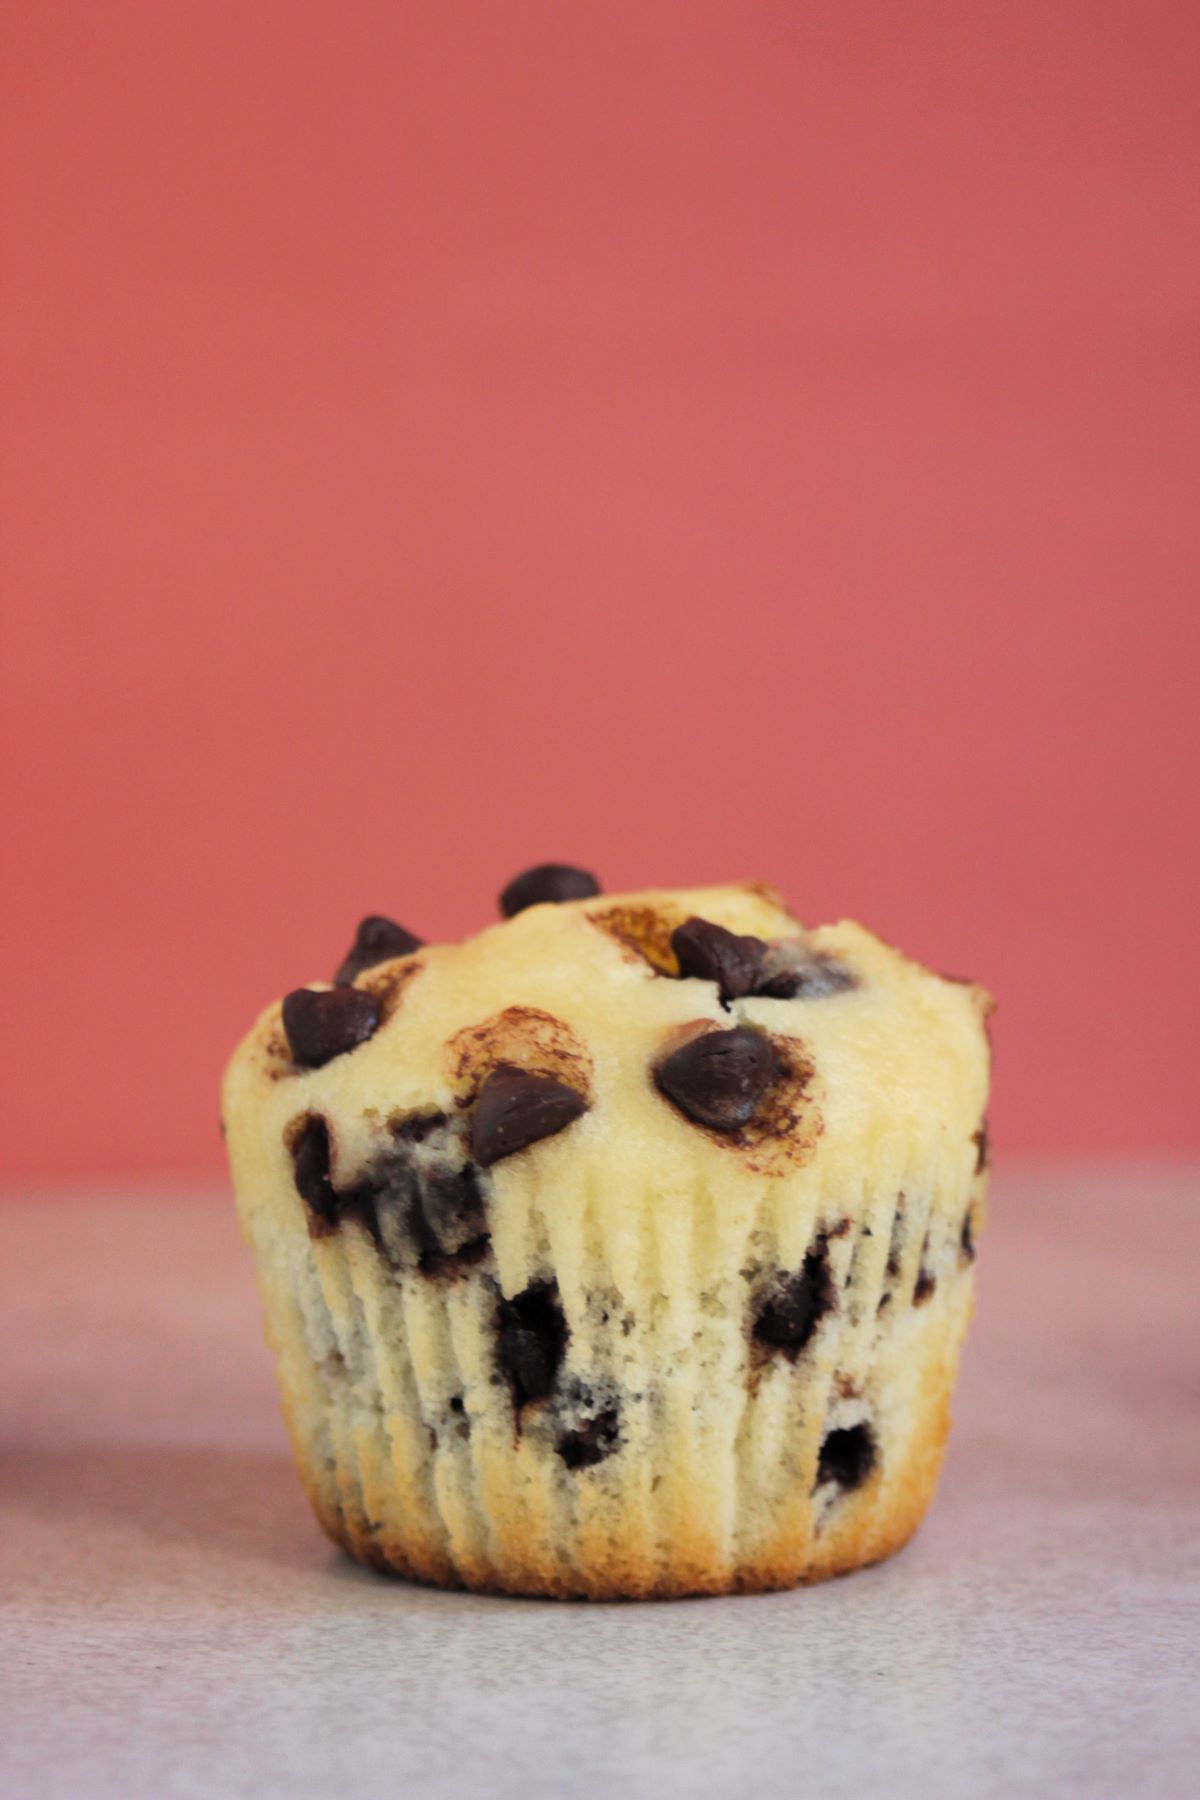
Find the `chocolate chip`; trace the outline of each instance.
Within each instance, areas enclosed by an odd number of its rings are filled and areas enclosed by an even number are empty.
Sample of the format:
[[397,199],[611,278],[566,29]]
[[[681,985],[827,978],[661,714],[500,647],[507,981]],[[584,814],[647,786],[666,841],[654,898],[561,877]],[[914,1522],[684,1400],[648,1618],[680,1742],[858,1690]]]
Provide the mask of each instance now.
[[334,984],[349,985],[358,974],[382,962],[407,955],[422,947],[423,941],[386,916],[373,915],[361,919],[353,945],[333,977]]
[[566,902],[597,896],[602,890],[594,875],[584,870],[565,865],[543,864],[526,870],[511,881],[500,895],[500,910],[507,919],[536,904]]
[[620,1414],[616,1404],[605,1407],[592,1417],[560,1433],[555,1446],[558,1454],[568,1469],[573,1471],[598,1464],[614,1453],[620,1445]]
[[497,1360],[509,1383],[515,1410],[551,1394],[564,1357],[569,1336],[555,1281],[536,1282],[512,1299],[500,1301],[497,1328]]
[[343,1211],[356,1211],[396,1267],[416,1266],[419,1273],[430,1278],[453,1278],[483,1258],[490,1244],[487,1210],[477,1171],[471,1164],[416,1161],[405,1144],[398,1142],[395,1148],[378,1159],[343,1199]]
[[918,1307],[927,1303],[936,1290],[937,1282],[936,1276],[929,1266],[930,1244],[930,1234],[927,1230],[923,1240],[913,1296],[913,1304]]
[[807,1253],[802,1267],[794,1273],[781,1277],[760,1308],[753,1324],[753,1337],[772,1350],[779,1350],[794,1361],[811,1339],[822,1317],[836,1305],[836,1291],[829,1267],[826,1245],[823,1239]]
[[681,977],[717,982],[722,1004],[755,992],[767,948],[763,941],[753,936],[740,936],[715,923],[693,916],[672,931],[671,944],[679,964]]
[[877,1447],[873,1431],[867,1423],[860,1423],[853,1426],[832,1430],[825,1438],[820,1449],[816,1486],[830,1482],[847,1491],[859,1488],[868,1478],[876,1465]]
[[964,1216],[960,1236],[960,1244],[963,1257],[968,1262],[972,1262],[975,1258],[976,1252],[971,1211],[969,1207]]
[[421,1208],[418,1168],[406,1151],[398,1147],[378,1155],[349,1188],[339,1193],[340,1216],[357,1216],[395,1267],[400,1267],[437,1253],[437,1242],[426,1225]]
[[304,1067],[317,1068],[360,1045],[374,1034],[380,1022],[379,1003],[373,995],[352,987],[342,986],[323,991],[300,988],[286,995],[282,1007],[282,1020],[294,1061]]
[[723,1031],[710,1031],[692,1039],[666,1058],[654,1072],[659,1090],[691,1120],[721,1132],[734,1132],[749,1122],[778,1071],[778,1060],[768,1037],[749,1028],[737,1027]]
[[972,1141],[976,1148],[976,1174],[981,1173],[989,1167],[990,1161],[990,1140],[988,1123],[985,1117],[976,1133],[972,1134]]
[[757,996],[781,999],[819,999],[857,987],[857,977],[842,961],[826,953],[811,951],[804,945],[792,941],[769,946],[760,979],[754,991]]
[[291,1125],[287,1134],[292,1154],[295,1185],[307,1208],[311,1232],[315,1236],[325,1235],[337,1226],[339,1214],[337,1196],[331,1180],[331,1146],[327,1122],[319,1115],[309,1115]]
[[538,1141],[561,1131],[588,1109],[585,1099],[574,1089],[551,1078],[502,1064],[488,1076],[480,1091],[471,1118],[472,1155],[484,1168]]
[[479,1172],[472,1164],[455,1161],[459,1146],[447,1137],[444,1156],[423,1151],[418,1160],[409,1141],[398,1135],[350,1180],[335,1187],[330,1174],[331,1148],[326,1120],[309,1115],[288,1130],[297,1187],[307,1206],[311,1234],[320,1237],[354,1217],[375,1241],[382,1255],[397,1269],[415,1269],[425,1276],[452,1278],[481,1259],[490,1247],[489,1222]]

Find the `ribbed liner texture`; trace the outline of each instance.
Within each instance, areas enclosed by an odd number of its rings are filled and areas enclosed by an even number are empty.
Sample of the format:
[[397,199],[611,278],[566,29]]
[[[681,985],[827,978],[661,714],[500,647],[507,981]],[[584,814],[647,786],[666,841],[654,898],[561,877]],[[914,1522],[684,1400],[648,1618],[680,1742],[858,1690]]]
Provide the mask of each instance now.
[[[517,1592],[632,1596],[772,1587],[834,1573],[897,1549],[918,1523],[937,1474],[959,1344],[970,1309],[973,1253],[962,1232],[969,1203],[976,1232],[984,1177],[963,1185],[961,1163],[864,1173],[859,1192],[828,1194],[803,1170],[784,1182],[764,1178],[743,1208],[718,1207],[703,1179],[616,1209],[581,1182],[546,1205],[532,1172],[495,1216],[490,1253],[451,1276],[398,1271],[357,1219],[310,1239],[298,1203],[293,1228],[274,1225],[256,1246],[294,1443],[306,1485],[326,1531],[362,1560],[423,1579]],[[530,1271],[556,1284],[570,1339],[552,1395],[518,1409],[496,1354],[500,1294],[511,1298]],[[772,1281],[802,1268],[809,1253],[824,1261],[834,1299],[796,1355],[757,1340],[753,1322]],[[559,1445],[606,1410],[618,1417],[599,1460],[571,1467]],[[872,1446],[872,1466],[852,1480],[817,1479],[824,1443]]]

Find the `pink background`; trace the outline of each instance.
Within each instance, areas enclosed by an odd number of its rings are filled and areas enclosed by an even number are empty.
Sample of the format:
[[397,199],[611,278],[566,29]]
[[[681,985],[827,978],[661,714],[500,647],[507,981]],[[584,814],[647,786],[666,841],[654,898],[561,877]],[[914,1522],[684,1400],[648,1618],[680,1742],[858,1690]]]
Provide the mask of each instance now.
[[3,1161],[10,1178],[217,1167],[216,1084],[225,1053],[269,997],[332,970],[361,911],[385,910],[428,937],[485,923],[504,879],[535,858],[583,860],[615,887],[763,875],[810,920],[850,913],[940,967],[977,975],[998,993],[996,1131],[1002,1151],[1194,1146],[1197,942],[1197,108],[1200,14],[1194,4],[473,4],[12,2],[4,8],[4,844]]

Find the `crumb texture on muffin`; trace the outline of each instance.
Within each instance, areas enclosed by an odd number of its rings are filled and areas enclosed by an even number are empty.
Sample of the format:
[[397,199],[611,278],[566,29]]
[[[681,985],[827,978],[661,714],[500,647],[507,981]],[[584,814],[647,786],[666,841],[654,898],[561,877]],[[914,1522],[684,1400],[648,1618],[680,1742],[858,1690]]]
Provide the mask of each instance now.
[[240,1217],[253,1250],[299,1472],[325,1531],[363,1562],[441,1584],[555,1596],[634,1597],[762,1589],[821,1579],[897,1550],[919,1523],[938,1476],[960,1343],[968,1320],[987,1175],[988,996],[932,974],[851,922],[807,930],[761,884],[604,896],[586,873],[548,864],[505,889],[505,919],[459,945],[429,946],[380,916],[366,920],[333,985],[315,983],[267,1009],[234,1055],[223,1085],[222,1110]]

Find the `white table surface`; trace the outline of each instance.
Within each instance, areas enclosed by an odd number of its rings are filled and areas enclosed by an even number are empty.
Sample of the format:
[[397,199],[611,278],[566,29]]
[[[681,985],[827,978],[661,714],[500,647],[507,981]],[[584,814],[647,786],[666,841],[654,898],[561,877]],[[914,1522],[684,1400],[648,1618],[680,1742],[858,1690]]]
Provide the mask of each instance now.
[[360,1570],[330,1548],[311,1521],[288,1460],[247,1259],[223,1196],[173,1192],[0,1201],[0,1792],[6,1796],[520,1796],[731,1796],[1185,1796],[1200,1793],[1198,1497],[1200,1493],[1200,1173],[1163,1166],[999,1173],[980,1261],[980,1294],[940,1496],[916,1541],[891,1563],[818,1588],[781,1595],[626,1606],[507,1601],[422,1590]]

